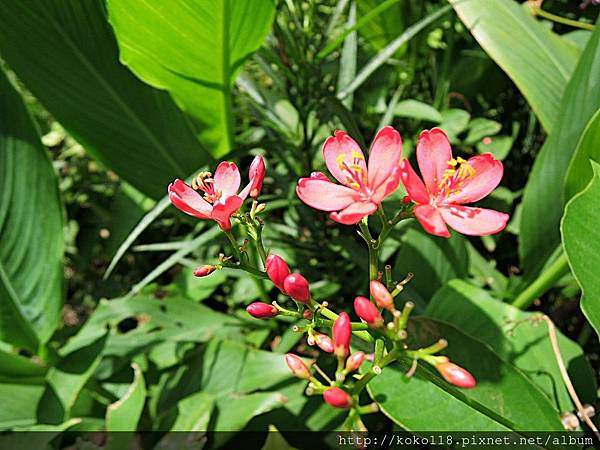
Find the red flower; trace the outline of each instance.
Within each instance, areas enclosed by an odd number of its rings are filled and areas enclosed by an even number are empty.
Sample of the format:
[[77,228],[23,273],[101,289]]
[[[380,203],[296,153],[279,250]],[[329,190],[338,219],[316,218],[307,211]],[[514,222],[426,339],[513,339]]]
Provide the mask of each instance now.
[[[168,186],[169,197],[174,206],[186,213],[198,218],[215,220],[223,230],[229,230],[231,226],[230,216],[238,211],[243,202],[253,189],[259,191],[264,177],[264,163],[261,156],[256,156],[250,168],[250,183],[238,194],[241,179],[239,171],[235,163],[231,162],[222,162],[218,165],[213,178],[210,172],[201,172],[193,182],[191,187],[178,178]],[[196,191],[203,191],[203,195]]]
[[470,389],[475,387],[477,383],[474,377],[465,369],[451,362],[446,358],[434,366],[446,381],[458,387]]
[[372,280],[370,283],[370,291],[371,295],[375,300],[378,306],[390,310],[394,309],[394,304],[393,297],[384,285],[380,282],[376,280]]
[[463,204],[475,202],[490,194],[498,185],[503,175],[503,165],[489,153],[476,156],[466,160],[460,158],[454,159],[447,136],[441,129],[435,128],[430,131],[426,130],[421,133],[417,146],[417,158],[423,181],[417,175],[406,159],[401,164],[402,181],[412,201],[417,204],[414,211],[416,217],[426,231],[431,234],[449,238],[448,226],[463,234],[481,236],[496,233],[505,228],[509,215],[494,210],[462,206]]
[[362,218],[375,212],[379,204],[398,187],[400,180],[399,165],[401,157],[402,144],[400,134],[390,126],[380,130],[375,138],[369,156],[368,167],[365,161],[364,154],[356,142],[344,132],[336,131],[334,136],[327,138],[323,148],[323,154],[328,170],[342,185],[332,183],[325,174],[318,172],[311,174],[310,178],[300,178],[296,190],[297,194],[304,203],[318,210],[331,211],[330,217],[337,222],[349,225],[358,223]]
[[309,379],[311,375],[308,368],[302,360],[302,359],[295,355],[290,353],[287,353],[284,358],[286,364],[293,374],[297,377],[303,379]]
[[352,404],[352,400],[349,394],[340,388],[334,387],[326,389],[323,395],[324,400],[330,405],[337,408],[348,409]]
[[263,319],[271,318],[277,316],[279,312],[275,306],[266,303],[258,302],[254,302],[246,307],[246,311],[252,316],[256,318]]
[[380,313],[374,304],[368,299],[364,297],[360,296],[355,298],[354,305],[355,311],[358,316],[368,324],[373,327],[379,327],[383,325],[383,319]]
[[345,358],[349,353],[350,344],[352,333],[351,322],[348,313],[342,312],[334,322],[332,329],[332,334],[335,348],[334,350],[336,355],[341,358]]
[[286,276],[284,280],[284,292],[288,295],[293,299],[299,302],[304,304],[309,303],[310,299],[309,283],[301,274],[293,273]]
[[267,257],[265,267],[268,276],[275,286],[285,293],[284,282],[285,278],[289,275],[290,271],[288,266],[284,259],[277,255],[273,254]]

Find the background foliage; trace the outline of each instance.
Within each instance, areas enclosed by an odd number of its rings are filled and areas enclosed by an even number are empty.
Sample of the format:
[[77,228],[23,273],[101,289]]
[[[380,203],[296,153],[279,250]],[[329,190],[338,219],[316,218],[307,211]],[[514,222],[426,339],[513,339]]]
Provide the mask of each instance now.
[[[366,148],[377,129],[390,123],[403,134],[405,158],[411,156],[419,131],[437,125],[447,132],[456,150],[467,156],[490,151],[506,165],[502,186],[484,204],[511,214],[512,220],[503,234],[479,238],[436,239],[411,222],[396,228],[381,253],[399,279],[410,271],[416,275],[401,297],[415,302],[420,316],[411,326],[417,345],[444,336],[450,341],[449,356],[474,374],[480,384],[472,391],[458,391],[425,367],[409,380],[405,366],[389,367],[369,385],[369,394],[382,409],[366,421],[371,430],[561,430],[560,413],[575,409],[558,371],[545,326],[530,322],[537,312],[547,313],[560,329],[559,342],[569,373],[582,402],[595,403],[600,321],[598,206],[600,147],[600,29],[596,24],[599,8],[565,0],[546,0],[541,7],[509,0],[416,1],[412,0],[265,1],[235,0],[171,0],[151,3],[134,0],[0,0],[0,243],[0,398],[12,406],[0,410],[0,430],[56,430],[49,438],[57,445],[70,443],[59,431],[156,430],[148,447],[173,443],[175,430],[270,430],[334,430],[341,426],[342,416],[317,398],[303,396],[304,383],[291,377],[281,355],[292,349],[309,357],[318,355],[292,331],[290,321],[260,322],[247,317],[242,308],[251,301],[278,298],[271,285],[227,269],[200,280],[191,275],[196,264],[214,262],[227,243],[214,225],[184,217],[165,198],[167,184],[175,177],[186,178],[226,157],[245,169],[253,154],[265,154],[269,166],[261,200],[267,202],[265,242],[310,280],[314,296],[344,309],[355,296],[365,294],[367,280],[367,255],[352,227],[335,226],[325,216],[300,203],[294,191],[297,178],[323,166],[320,145],[334,129],[344,129]],[[121,449],[133,436],[112,437],[110,446]],[[217,448],[234,434],[214,438],[206,444]],[[401,191],[383,206],[397,210]]]

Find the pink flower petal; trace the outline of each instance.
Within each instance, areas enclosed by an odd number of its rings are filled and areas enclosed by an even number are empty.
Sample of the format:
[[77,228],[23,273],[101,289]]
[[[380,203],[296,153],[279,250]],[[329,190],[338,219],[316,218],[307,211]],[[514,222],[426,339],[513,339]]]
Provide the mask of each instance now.
[[440,206],[439,210],[445,222],[452,228],[465,235],[482,236],[496,233],[504,229],[509,218],[508,214],[502,213],[495,210],[462,206],[458,205]]
[[503,163],[497,160],[489,152],[481,155],[473,157],[468,160],[468,164],[474,169],[475,173],[473,177],[465,180],[458,193],[450,195],[444,200],[445,203],[460,204],[475,202],[485,197],[489,194],[497,187],[501,180],[503,175]]
[[393,171],[389,174],[388,178],[380,185],[374,193],[372,197],[372,201],[377,204],[381,203],[383,200],[397,189],[400,183],[401,177],[400,167],[396,166]]
[[421,204],[428,204],[430,200],[427,190],[423,182],[413,169],[408,160],[404,160],[401,164],[400,169],[403,184],[411,200],[416,203]]
[[370,188],[375,190],[384,183],[393,172],[400,162],[402,150],[402,142],[400,134],[392,126],[386,126],[379,131],[376,136],[373,143],[369,154],[368,167],[368,180]]
[[348,174],[344,172],[340,165],[340,161],[346,162],[348,165],[356,163],[365,171],[367,170],[363,152],[355,141],[344,132],[337,130],[334,135],[327,139],[323,147],[323,154],[327,168],[334,177],[341,183],[346,185]]
[[226,198],[225,203],[218,203],[214,204],[212,212],[211,218],[216,221],[223,230],[229,230],[231,227],[231,223],[230,219],[231,215],[237,211],[242,205],[243,201],[240,197],[236,195],[231,196]]
[[372,202],[355,202],[338,213],[333,211],[330,215],[330,218],[335,221],[347,225],[353,225],[359,222],[364,217],[371,214],[377,210],[377,205]]
[[221,191],[222,194],[221,201],[233,195],[237,194],[240,185],[241,179],[240,173],[235,163],[224,161],[218,165],[214,175],[214,187],[217,192]]
[[357,200],[359,193],[352,189],[331,182],[320,178],[301,178],[296,188],[296,193],[303,202],[312,207],[324,211],[338,211],[345,208]]
[[450,237],[450,234],[439,211],[434,207],[430,205],[419,205],[415,207],[414,213],[417,219],[426,231],[431,234],[442,237]]
[[327,181],[331,181],[329,179],[323,172],[315,171],[310,174],[310,178],[323,180]]
[[186,184],[181,179],[176,179],[168,188],[169,198],[173,205],[182,211],[190,215],[203,219],[210,218],[212,207],[208,202],[201,197],[201,195]]
[[421,174],[430,194],[435,195],[439,189],[439,185],[443,178],[444,171],[449,167],[448,162],[452,157],[451,147],[446,135],[440,128],[434,128],[430,130],[424,130],[420,135],[417,145],[417,159]]
[[260,192],[264,181],[265,173],[265,165],[264,160],[262,156],[258,155],[253,160],[250,166],[249,171],[249,182],[247,186],[239,193],[239,197],[245,200],[247,196],[255,190],[257,195],[257,197]]

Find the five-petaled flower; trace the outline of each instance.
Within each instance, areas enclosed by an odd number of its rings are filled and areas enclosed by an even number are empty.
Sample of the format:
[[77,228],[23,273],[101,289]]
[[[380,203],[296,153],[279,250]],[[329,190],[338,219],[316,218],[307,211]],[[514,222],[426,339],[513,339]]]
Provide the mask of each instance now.
[[370,151],[367,165],[363,152],[355,141],[343,131],[336,131],[334,136],[328,138],[323,147],[323,154],[328,170],[342,185],[332,183],[323,172],[315,172],[308,178],[301,178],[295,190],[302,201],[313,208],[331,212],[330,217],[337,222],[348,225],[356,224],[364,217],[374,213],[380,203],[398,187],[400,180],[399,166],[401,158],[402,143],[400,135],[394,128],[388,126],[380,130],[375,138]]
[[[201,172],[193,181],[191,187],[178,178],[168,186],[169,200],[179,209],[188,214],[201,219],[211,219],[217,222],[222,230],[229,230],[231,226],[231,217],[241,206],[246,197],[250,195],[256,198],[262,186],[265,173],[263,156],[256,156],[250,166],[249,175],[250,180],[248,184],[242,191],[238,193],[241,180],[240,173],[235,163],[224,161],[219,164],[213,177],[210,172]],[[197,191],[203,191],[202,195]]]
[[444,237],[450,237],[447,225],[465,235],[483,236],[499,232],[506,226],[509,215],[494,210],[462,206],[463,204],[475,202],[490,194],[498,185],[503,175],[503,165],[489,153],[476,156],[469,159],[453,158],[450,144],[446,135],[441,129],[435,128],[422,132],[418,140],[416,154],[423,181],[419,178],[407,160],[402,161],[401,166],[402,181],[408,193],[409,198],[417,205],[414,210],[415,216],[428,233]]

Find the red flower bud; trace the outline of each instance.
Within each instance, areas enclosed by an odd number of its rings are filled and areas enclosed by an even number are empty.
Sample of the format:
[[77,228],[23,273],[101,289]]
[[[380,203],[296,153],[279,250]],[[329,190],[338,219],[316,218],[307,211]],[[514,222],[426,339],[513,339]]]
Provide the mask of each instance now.
[[330,405],[337,408],[348,409],[352,404],[352,399],[349,394],[340,388],[334,387],[327,389],[323,394],[324,401]]
[[342,312],[335,321],[332,328],[332,333],[334,344],[334,351],[337,356],[345,358],[349,353],[350,342],[352,333],[350,318],[346,312]]
[[263,157],[259,155],[254,158],[249,169],[250,187],[250,191],[249,196],[256,200],[259,195],[262,188],[263,183],[265,175],[265,165]]
[[332,340],[327,335],[319,333],[316,333],[314,336],[315,341],[318,346],[324,351],[328,353],[332,353],[334,350],[334,344]]
[[446,358],[434,366],[446,381],[458,387],[470,389],[475,387],[477,383],[473,376],[465,369],[451,362]]
[[284,259],[277,255],[273,254],[267,257],[265,267],[266,265],[266,271],[268,276],[275,286],[279,288],[283,292],[285,292],[284,287],[284,280],[289,273],[289,268]]
[[381,315],[374,304],[368,299],[360,296],[355,298],[354,304],[354,308],[357,315],[371,326],[375,327],[379,327],[383,325],[383,320]]
[[303,317],[306,319],[311,319],[313,315],[312,311],[308,310],[305,310],[303,313]]
[[346,369],[349,373],[350,372],[357,370],[360,366],[365,358],[365,353],[361,351],[358,351],[349,356],[346,362]]
[[209,275],[214,272],[217,268],[215,266],[211,265],[202,265],[204,266],[200,266],[194,270],[193,275],[197,277],[204,277]]
[[310,301],[310,296],[309,283],[302,275],[295,273],[286,276],[284,280],[284,292],[288,295],[293,299],[297,301],[305,304]]
[[392,296],[387,289],[384,284],[376,280],[370,281],[370,291],[371,295],[375,300],[378,306],[390,310],[394,309],[394,302]]
[[256,318],[263,319],[271,318],[277,316],[279,312],[275,306],[266,303],[258,302],[254,302],[247,306],[246,311],[252,316]]
[[309,370],[305,363],[299,357],[294,354],[287,353],[284,358],[286,363],[288,367],[295,376],[301,379],[309,379],[311,375]]

